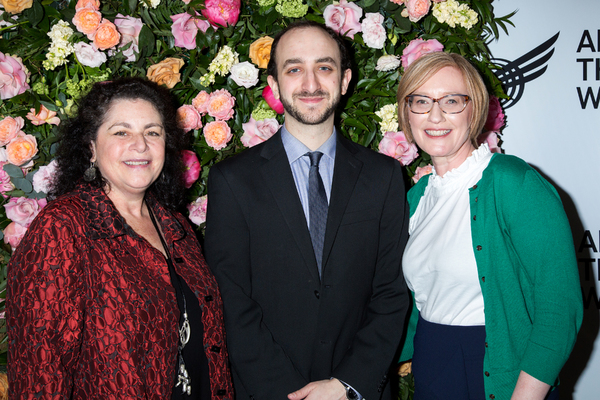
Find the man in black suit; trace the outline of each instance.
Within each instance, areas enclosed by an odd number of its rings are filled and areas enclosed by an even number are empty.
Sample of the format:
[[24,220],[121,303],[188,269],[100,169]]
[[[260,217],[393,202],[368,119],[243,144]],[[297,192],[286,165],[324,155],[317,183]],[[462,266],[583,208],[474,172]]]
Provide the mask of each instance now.
[[343,41],[335,32],[316,23],[306,22],[291,26],[277,36],[272,47],[268,81],[276,97],[282,101],[285,111],[285,126],[269,140],[212,167],[208,184],[208,207],[205,244],[206,258],[218,281],[224,302],[227,339],[237,399],[275,400],[292,399],[369,399],[389,398],[388,372],[402,335],[409,297],[401,269],[401,257],[407,238],[408,216],[401,167],[397,161],[347,140],[334,129],[334,113],[351,80],[350,62]]

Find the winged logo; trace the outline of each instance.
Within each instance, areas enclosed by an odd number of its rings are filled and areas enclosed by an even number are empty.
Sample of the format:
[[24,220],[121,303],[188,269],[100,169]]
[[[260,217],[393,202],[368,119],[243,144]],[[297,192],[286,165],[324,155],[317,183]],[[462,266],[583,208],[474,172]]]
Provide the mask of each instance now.
[[554,45],[559,37],[560,31],[545,42],[523,55],[513,61],[500,58],[495,58],[490,61],[500,68],[493,69],[494,73],[502,83],[506,94],[511,98],[507,99],[501,99],[500,101],[504,109],[510,108],[518,102],[523,95],[526,83],[538,78],[546,71],[548,62],[554,53]]

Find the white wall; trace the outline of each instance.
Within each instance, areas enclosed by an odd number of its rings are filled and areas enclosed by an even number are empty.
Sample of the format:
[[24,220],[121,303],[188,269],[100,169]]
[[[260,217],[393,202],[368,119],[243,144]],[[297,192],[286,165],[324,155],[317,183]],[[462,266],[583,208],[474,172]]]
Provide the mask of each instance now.
[[[600,106],[594,109],[592,100],[588,99],[587,108],[582,107],[577,88],[581,88],[584,97],[590,87],[595,100],[600,100],[600,0],[575,0],[567,2],[556,0],[498,0],[493,2],[496,15],[504,15],[518,8],[518,12],[512,19],[517,28],[510,28],[508,37],[503,34],[500,40],[489,44],[495,58],[514,60],[527,53],[560,32],[544,74],[525,85],[522,99],[506,110],[508,124],[504,131],[503,146],[506,153],[519,156],[536,168],[555,185],[562,198],[570,220],[579,264],[585,311],[583,325],[574,351],[561,375],[561,399],[591,400],[600,398],[600,338],[599,333],[600,287],[598,271],[600,267],[600,212],[596,209],[600,194]],[[587,80],[584,76],[584,65],[587,65]],[[576,61],[591,58],[590,62]]]

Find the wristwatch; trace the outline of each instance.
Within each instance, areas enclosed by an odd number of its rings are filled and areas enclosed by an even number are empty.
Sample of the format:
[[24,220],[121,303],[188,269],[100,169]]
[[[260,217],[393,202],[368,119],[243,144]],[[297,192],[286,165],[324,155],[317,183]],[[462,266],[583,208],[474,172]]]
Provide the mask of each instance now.
[[342,381],[338,379],[339,381],[344,387],[346,391],[346,398],[349,400],[358,400],[360,396],[359,395],[356,391],[355,389],[354,389],[349,385]]

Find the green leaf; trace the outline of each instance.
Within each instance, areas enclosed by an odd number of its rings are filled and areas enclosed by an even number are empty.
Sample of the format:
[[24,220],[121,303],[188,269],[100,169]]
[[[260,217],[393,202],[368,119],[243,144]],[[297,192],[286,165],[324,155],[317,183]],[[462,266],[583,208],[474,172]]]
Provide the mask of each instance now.
[[28,180],[24,178],[13,178],[15,179],[11,179],[11,181],[15,186],[16,188],[21,190],[26,193],[30,193],[33,189],[32,183]]
[[41,3],[37,2],[33,2],[32,7],[27,9],[22,12],[23,18],[30,22],[31,26],[34,27],[40,23],[44,17],[44,8]]
[[23,178],[24,176],[23,171],[19,167],[9,163],[8,163],[3,166],[4,171],[12,178]]

